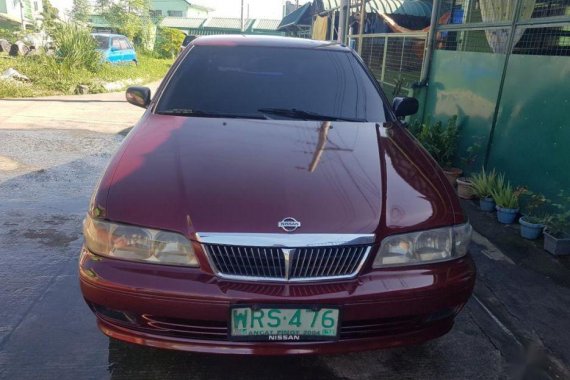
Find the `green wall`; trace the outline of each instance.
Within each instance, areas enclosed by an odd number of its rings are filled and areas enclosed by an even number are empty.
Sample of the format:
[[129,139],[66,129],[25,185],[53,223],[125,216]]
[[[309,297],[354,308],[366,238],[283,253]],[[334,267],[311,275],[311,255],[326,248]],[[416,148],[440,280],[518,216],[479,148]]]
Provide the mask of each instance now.
[[494,131],[492,125],[506,55],[488,53],[436,50],[433,56],[429,84],[425,98],[424,119],[431,117],[437,120],[444,120],[457,113],[461,134],[459,149],[459,156],[464,158],[466,149],[474,144],[482,145],[475,159],[470,165],[459,159],[455,163],[469,172],[478,170],[484,161],[490,136],[494,132],[489,153],[488,167],[500,169],[515,185],[525,185],[534,191],[541,192],[550,197],[555,197],[561,189],[570,189],[570,57],[558,56],[510,55]]
[[458,115],[458,122],[460,127],[459,156],[466,158],[464,153],[469,146],[480,146],[475,157],[471,157],[469,165],[459,158],[455,163],[468,172],[479,170],[483,164],[485,156],[485,151],[491,130],[492,120],[499,89],[500,81],[505,60],[505,55],[458,51],[436,50],[433,55],[429,85],[425,102],[424,119],[431,117],[436,120],[445,120],[454,115]]
[[551,196],[556,196],[561,188],[570,191],[570,57],[558,56],[510,55],[499,111],[489,158],[489,167],[496,167],[506,172],[513,182],[523,185]]

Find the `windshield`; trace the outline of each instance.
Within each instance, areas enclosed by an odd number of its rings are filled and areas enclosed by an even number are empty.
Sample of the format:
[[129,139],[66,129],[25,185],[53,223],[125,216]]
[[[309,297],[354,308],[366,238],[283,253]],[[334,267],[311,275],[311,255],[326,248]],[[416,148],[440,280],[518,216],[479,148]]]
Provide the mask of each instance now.
[[98,49],[104,49],[102,50],[108,49],[109,45],[109,37],[105,36],[97,35],[93,35],[93,37],[96,41],[97,43]]
[[168,83],[155,112],[188,115],[231,115],[247,117],[252,115],[265,116],[271,118],[293,118],[318,120],[322,114],[327,116],[323,119],[385,122],[382,98],[373,83],[352,53],[344,51],[290,48],[260,47],[194,46]]

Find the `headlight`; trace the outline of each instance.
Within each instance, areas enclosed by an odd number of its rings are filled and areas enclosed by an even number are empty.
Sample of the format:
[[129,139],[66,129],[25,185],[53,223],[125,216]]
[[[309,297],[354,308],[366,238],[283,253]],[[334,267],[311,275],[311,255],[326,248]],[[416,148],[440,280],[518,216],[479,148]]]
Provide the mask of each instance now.
[[94,219],[87,215],[84,224],[85,246],[93,253],[105,256],[128,260],[148,262],[152,263],[198,267],[198,262],[190,241],[180,234],[169,232],[113,223]]
[[381,246],[374,260],[373,267],[376,268],[391,266],[414,265],[424,263],[449,260],[463,256],[467,253],[467,249],[471,238],[472,228],[468,222],[466,224],[417,232],[386,237],[382,242]]

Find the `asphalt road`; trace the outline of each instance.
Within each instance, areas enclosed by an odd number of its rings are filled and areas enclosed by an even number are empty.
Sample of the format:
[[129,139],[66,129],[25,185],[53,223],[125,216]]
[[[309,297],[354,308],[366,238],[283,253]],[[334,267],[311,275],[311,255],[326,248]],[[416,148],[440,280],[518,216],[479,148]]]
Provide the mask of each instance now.
[[[201,355],[152,349],[111,341],[97,330],[93,315],[84,303],[78,287],[77,263],[81,240],[81,223],[93,188],[109,159],[124,137],[120,132],[133,125],[143,111],[124,102],[121,94],[0,101],[0,379],[234,379],[482,379],[515,378],[516,358],[520,342],[474,297],[458,318],[452,331],[444,337],[420,346],[345,355],[328,356],[263,358]],[[481,253],[484,245],[475,245],[476,260],[492,261]]]

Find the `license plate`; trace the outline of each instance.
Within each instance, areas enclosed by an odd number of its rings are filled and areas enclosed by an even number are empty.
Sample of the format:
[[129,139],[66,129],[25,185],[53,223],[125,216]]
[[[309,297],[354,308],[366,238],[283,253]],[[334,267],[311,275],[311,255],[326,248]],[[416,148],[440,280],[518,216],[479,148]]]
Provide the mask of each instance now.
[[277,342],[291,341],[338,340],[339,308],[301,306],[297,307],[266,307],[236,306],[230,309],[230,339],[245,341],[262,341]]

